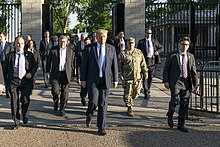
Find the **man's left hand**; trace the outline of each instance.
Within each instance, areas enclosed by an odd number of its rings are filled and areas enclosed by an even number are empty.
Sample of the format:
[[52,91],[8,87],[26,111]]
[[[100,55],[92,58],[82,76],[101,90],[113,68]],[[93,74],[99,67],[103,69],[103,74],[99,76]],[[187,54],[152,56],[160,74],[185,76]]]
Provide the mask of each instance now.
[[28,73],[24,76],[28,79],[31,79],[32,78],[32,74],[30,73]]
[[113,82],[113,88],[116,88],[118,84],[118,82]]

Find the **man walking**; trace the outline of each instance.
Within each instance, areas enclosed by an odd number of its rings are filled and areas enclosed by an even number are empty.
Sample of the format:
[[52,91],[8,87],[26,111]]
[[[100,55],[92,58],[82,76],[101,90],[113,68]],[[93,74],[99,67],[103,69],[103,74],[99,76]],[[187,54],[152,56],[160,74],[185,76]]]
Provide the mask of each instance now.
[[73,50],[68,47],[67,43],[68,39],[66,36],[62,35],[59,39],[59,46],[54,46],[51,50],[47,59],[46,72],[47,78],[51,80],[52,85],[51,92],[53,96],[54,106],[54,110],[57,111],[58,109],[58,103],[60,100],[60,106],[59,108],[60,112],[60,116],[64,116],[65,114],[65,109],[67,104],[69,92],[69,86],[73,75],[74,67],[74,54]]
[[50,50],[53,44],[50,40],[50,32],[47,30],[46,29],[44,33],[44,37],[40,42],[40,46],[39,50],[42,62],[40,63],[42,64],[43,76],[45,87],[46,88],[48,87],[49,81],[48,82],[45,72],[46,74],[46,65],[47,59],[49,55]]
[[175,109],[176,103],[178,100],[178,95],[180,99],[179,115],[178,118],[178,124],[177,129],[178,129],[184,132],[188,132],[188,129],[184,127],[185,123],[185,118],[189,103],[189,99],[192,91],[193,86],[194,86],[194,90],[196,90],[198,85],[198,82],[196,70],[195,59],[193,55],[187,52],[191,42],[189,37],[182,37],[179,41],[179,47],[178,51],[171,52],[167,57],[165,65],[163,72],[163,80],[164,86],[168,89],[170,89],[171,95],[171,99],[169,103],[169,111],[167,112],[168,120],[168,124],[171,129],[174,125],[173,120],[173,116]]
[[137,48],[142,50],[141,51],[143,52],[145,58],[146,64],[147,62],[148,74],[148,79],[147,79],[143,81],[143,85],[144,91],[145,99],[149,100],[150,98],[150,90],[152,83],[153,77],[154,75],[155,65],[159,63],[161,51],[162,53],[164,49],[163,47],[157,40],[152,38],[152,30],[149,28],[147,28],[146,31],[146,37],[140,40],[139,40]]
[[112,80],[113,82],[113,87],[116,88],[118,83],[118,72],[117,57],[115,49],[116,48],[109,44],[106,44],[107,34],[108,31],[103,29],[99,29],[97,32],[97,42],[92,44],[87,45],[83,53],[83,56],[80,75],[81,83],[81,84],[84,88],[88,85],[88,97],[89,99],[88,106],[86,114],[86,123],[87,127],[89,127],[93,113],[97,106],[98,106],[97,122],[98,131],[99,135],[106,135],[105,127],[106,125],[106,116],[108,100],[109,89],[112,85]]
[[[26,115],[29,106],[30,100],[30,95],[33,88],[33,78],[37,70],[37,65],[34,58],[33,54],[31,52],[24,50],[24,40],[21,36],[17,37],[15,43],[16,47],[16,51],[10,53],[6,56],[5,65],[6,63],[5,70],[7,71],[7,75],[10,89],[11,99],[11,105],[12,117],[16,125],[12,128],[17,130],[20,126],[20,111],[19,113],[20,105],[20,101],[21,103],[21,111],[23,118],[23,123],[26,124],[28,123],[28,119]],[[20,99],[19,97],[20,94]]]
[[145,80],[147,77],[147,66],[143,54],[139,49],[135,48],[135,39],[131,37],[127,40],[127,50],[121,52],[121,54],[119,54],[119,64],[118,62],[119,72],[120,77],[122,80],[122,85],[124,89],[124,96],[123,96],[125,104],[127,108],[127,112],[128,116],[134,116],[133,110],[132,109],[133,103],[133,99],[135,99],[139,96],[142,85],[142,81],[141,74],[143,74]]

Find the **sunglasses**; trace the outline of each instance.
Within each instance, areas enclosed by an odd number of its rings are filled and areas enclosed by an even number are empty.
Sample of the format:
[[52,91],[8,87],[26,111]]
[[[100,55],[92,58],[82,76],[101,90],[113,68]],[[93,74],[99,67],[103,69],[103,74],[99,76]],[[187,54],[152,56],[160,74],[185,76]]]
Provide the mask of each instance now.
[[180,44],[184,46],[189,46],[189,44],[182,44],[184,43]]

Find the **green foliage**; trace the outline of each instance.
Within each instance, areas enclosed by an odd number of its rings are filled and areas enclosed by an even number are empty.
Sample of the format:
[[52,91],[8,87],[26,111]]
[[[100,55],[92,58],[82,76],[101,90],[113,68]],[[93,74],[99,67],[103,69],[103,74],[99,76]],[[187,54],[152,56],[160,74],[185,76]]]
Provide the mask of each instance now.
[[67,33],[67,29],[70,23],[69,17],[71,13],[75,13],[78,8],[79,4],[80,4],[81,0],[45,0],[45,4],[49,4],[53,6],[53,17],[54,33]]
[[12,3],[15,4],[20,4],[20,0],[0,0],[0,4],[3,4],[0,7],[0,31],[4,32],[8,32],[10,27],[8,21],[11,17],[15,17],[13,15],[13,13],[12,11],[13,7],[17,7],[13,5],[8,5]]
[[111,9],[111,4],[109,0],[88,0],[88,3],[86,3],[82,4],[80,9],[77,10],[78,18],[79,22],[84,23],[86,26],[88,32],[92,32],[96,30],[101,28],[106,29],[111,33],[112,31],[112,24]]

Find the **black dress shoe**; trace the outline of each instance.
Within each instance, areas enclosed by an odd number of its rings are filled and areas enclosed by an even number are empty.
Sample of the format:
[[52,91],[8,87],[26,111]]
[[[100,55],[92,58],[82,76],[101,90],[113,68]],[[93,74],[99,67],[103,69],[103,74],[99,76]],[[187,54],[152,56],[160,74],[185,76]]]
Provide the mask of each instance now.
[[85,98],[81,98],[81,102],[83,106],[86,106],[86,103]]
[[26,124],[28,123],[28,118],[27,117],[23,117],[23,123]]
[[57,111],[58,109],[58,103],[56,101],[54,104],[54,111]]
[[150,95],[148,94],[146,94],[144,99],[147,100],[151,99],[150,98]]
[[167,123],[168,121],[168,126],[171,128],[173,128],[174,124],[173,121],[173,117],[168,117]]
[[188,129],[183,126],[178,126],[177,129],[181,130],[183,132],[189,132]]
[[10,98],[9,94],[7,92],[6,94],[6,98]]
[[60,111],[60,116],[64,116],[65,114],[65,110],[63,109],[61,110]]
[[108,133],[104,130],[106,129],[98,129],[98,134],[102,136],[106,135]]
[[90,127],[92,116],[92,115],[88,116],[86,118],[86,126],[89,127]]
[[19,129],[20,128],[20,124],[16,124],[18,125],[14,125],[12,129],[15,130]]

